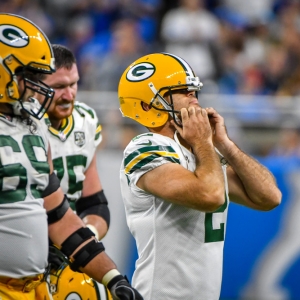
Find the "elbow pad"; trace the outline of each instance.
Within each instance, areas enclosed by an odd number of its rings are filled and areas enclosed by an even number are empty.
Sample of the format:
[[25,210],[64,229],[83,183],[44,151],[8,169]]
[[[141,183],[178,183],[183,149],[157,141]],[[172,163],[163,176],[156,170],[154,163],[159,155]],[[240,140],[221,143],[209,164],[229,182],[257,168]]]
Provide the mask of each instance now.
[[44,198],[48,196],[57,190],[60,186],[60,182],[58,178],[54,172],[49,175],[49,180],[48,185],[44,191],[43,190],[42,197]]
[[[81,248],[73,257],[70,261],[70,268],[74,271],[80,272],[80,267],[84,267],[96,256],[100,253],[105,250],[105,249],[102,243],[93,239]],[[73,234],[72,234],[63,242],[60,250],[69,258],[72,253],[83,243],[89,239],[95,234],[87,227],[83,227],[75,231]]]
[[67,198],[65,194],[63,201],[58,206],[51,210],[47,212],[48,220],[48,225],[52,224],[60,220],[65,214],[69,208],[69,203]]
[[103,218],[106,222],[108,227],[109,227],[110,221],[110,214],[107,200],[104,194],[103,190],[100,191],[90,196],[81,198],[80,199],[76,201],[75,206],[77,214],[81,219],[88,215],[97,215]]

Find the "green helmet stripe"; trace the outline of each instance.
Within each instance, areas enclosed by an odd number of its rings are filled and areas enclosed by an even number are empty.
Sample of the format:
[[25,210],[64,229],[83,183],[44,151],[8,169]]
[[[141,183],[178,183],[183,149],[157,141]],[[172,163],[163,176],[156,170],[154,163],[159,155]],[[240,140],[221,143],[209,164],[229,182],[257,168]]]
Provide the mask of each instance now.
[[186,61],[179,57],[175,55],[168,53],[162,53],[164,54],[172,57],[179,62],[179,63],[183,68],[185,71],[187,75],[188,76],[192,76],[194,77],[195,75],[192,69],[188,63]]

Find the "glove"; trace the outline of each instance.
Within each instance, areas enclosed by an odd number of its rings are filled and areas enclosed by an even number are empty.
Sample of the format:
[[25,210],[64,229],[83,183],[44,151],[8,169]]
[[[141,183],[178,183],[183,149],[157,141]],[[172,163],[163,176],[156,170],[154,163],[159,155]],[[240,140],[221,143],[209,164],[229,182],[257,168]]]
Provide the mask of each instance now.
[[[48,262],[50,266],[51,270],[52,268],[57,270],[63,263],[67,263],[68,264],[69,262],[67,258],[65,256],[61,251],[51,244],[49,246],[48,258]],[[50,242],[52,243],[51,240]]]
[[122,276],[123,275],[117,275],[109,282],[107,286],[110,291],[113,300],[143,300],[143,298],[138,291],[131,286],[127,278]]

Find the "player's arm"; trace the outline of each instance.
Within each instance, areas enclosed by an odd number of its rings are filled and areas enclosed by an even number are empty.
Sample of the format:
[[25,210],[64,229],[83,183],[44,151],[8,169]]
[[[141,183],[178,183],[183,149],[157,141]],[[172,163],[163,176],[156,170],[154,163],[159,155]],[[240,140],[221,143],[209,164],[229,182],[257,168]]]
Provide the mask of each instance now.
[[145,191],[165,200],[187,207],[207,212],[212,212],[219,208],[225,201],[225,188],[224,177],[219,159],[216,153],[212,142],[211,131],[206,111],[200,108],[189,107],[189,109],[181,109],[183,127],[181,128],[173,123],[180,134],[188,143],[192,147],[196,160],[196,168],[194,172],[188,170],[176,163],[166,163],[144,174],[137,182],[137,186]]
[[226,157],[230,165],[227,169],[228,182],[229,188],[229,197],[231,201],[254,209],[266,211],[270,210],[279,205],[281,201],[281,193],[277,186],[275,179],[269,170],[254,159],[243,152],[234,145],[232,148],[237,150],[226,156]]
[[97,239],[101,240],[106,234],[108,230],[110,222],[110,214],[106,197],[104,193],[98,173],[96,159],[96,152],[88,168],[85,173],[85,179],[83,183],[82,197],[76,201],[75,205],[77,213],[83,221],[96,235]]
[[237,203],[256,209],[267,211],[279,205],[281,200],[281,193],[277,186],[275,179],[269,170],[253,158],[245,153],[232,141],[228,137],[223,117],[213,108],[206,108],[207,111],[210,117],[210,123],[214,132],[213,140],[216,147],[225,157],[229,164],[227,170],[230,200]]
[[[60,186],[60,182],[56,175],[52,172],[49,177],[49,183],[43,194],[44,202],[44,206],[47,212],[48,217],[49,231],[49,236],[52,241],[55,245],[61,246],[72,234],[80,229],[85,227],[85,225],[81,219],[75,214],[73,212],[69,206],[69,204]],[[71,251],[67,251],[68,257],[70,257],[77,248],[83,245],[94,238],[94,235],[88,228],[86,236],[83,239],[82,245],[79,243],[76,248],[76,244]],[[48,162],[50,167],[50,173],[53,169],[51,157],[51,151],[49,146]],[[115,267],[115,265],[111,263],[111,267]]]
[[[103,283],[110,290],[114,300],[130,299],[143,300],[142,296],[134,289],[130,285],[122,275],[118,271],[115,264],[105,252],[103,244],[96,239],[92,231],[86,227],[82,220],[72,211],[66,198],[60,186],[60,182],[53,172],[49,178],[49,185],[45,190],[43,195],[44,201],[44,206],[47,212],[48,218],[48,225],[49,237],[54,244],[70,259],[70,266],[73,271],[83,272],[96,280]],[[50,154],[48,157],[51,171],[53,169]]]
[[207,212],[211,212],[216,210],[223,204],[225,199],[224,195],[226,194],[220,191],[224,191],[224,179],[214,175],[214,171],[205,166],[198,165],[197,168],[196,173],[190,171],[178,164],[172,163],[166,163],[144,174],[138,181],[137,186],[143,190],[167,201],[187,207]]

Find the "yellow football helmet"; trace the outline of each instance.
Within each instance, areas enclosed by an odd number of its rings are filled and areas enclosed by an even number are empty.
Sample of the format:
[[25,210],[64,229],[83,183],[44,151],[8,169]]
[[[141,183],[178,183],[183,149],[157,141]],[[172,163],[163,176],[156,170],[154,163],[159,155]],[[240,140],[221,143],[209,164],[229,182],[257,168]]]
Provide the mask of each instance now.
[[[172,91],[180,89],[186,89],[190,91],[199,91],[203,85],[199,79],[194,73],[188,63],[181,58],[175,55],[167,53],[155,53],[141,57],[130,65],[124,72],[120,80],[118,90],[118,94],[120,105],[120,109],[123,115],[130,118],[147,127],[158,127],[163,125],[167,122],[169,114],[174,120],[178,112],[173,109]],[[142,102],[150,105],[151,109],[146,112],[142,106]],[[164,95],[169,92],[171,104],[165,100]]]
[[[55,71],[54,57],[50,43],[44,33],[34,24],[23,17],[11,14],[0,13],[0,103],[8,103],[12,105],[16,114],[20,114],[20,110],[24,110],[31,115],[40,119],[51,103],[54,93],[52,89],[39,80],[39,73],[50,74]],[[39,105],[37,100],[32,97],[26,100],[22,99],[25,94],[26,89],[29,89],[44,96],[43,104]],[[20,76],[24,83],[24,91],[20,92],[18,78]]]
[[84,273],[74,272],[70,269],[67,263],[62,263],[60,267],[55,271],[51,271],[50,276],[50,289],[53,299],[54,300],[113,300],[109,292],[104,285],[98,283]]

